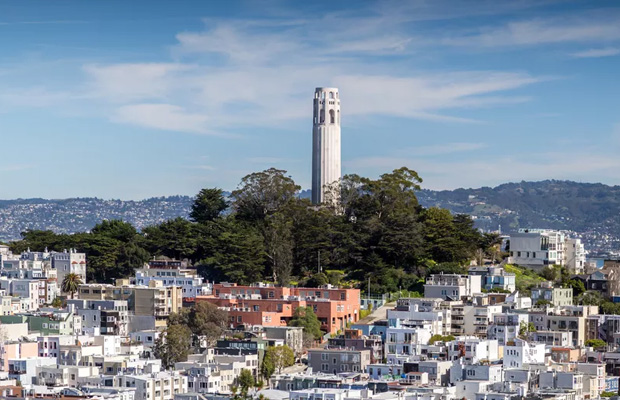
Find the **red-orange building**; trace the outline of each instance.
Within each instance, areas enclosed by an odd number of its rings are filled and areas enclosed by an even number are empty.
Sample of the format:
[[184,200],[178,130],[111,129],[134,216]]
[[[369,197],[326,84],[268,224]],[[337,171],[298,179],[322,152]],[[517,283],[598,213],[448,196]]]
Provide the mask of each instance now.
[[197,296],[196,301],[207,301],[227,309],[229,313],[231,325],[235,327],[241,325],[286,326],[298,307],[312,307],[321,323],[321,330],[330,333],[334,333],[345,328],[348,322],[353,323],[359,321],[360,299],[360,289],[312,288],[299,288],[277,287],[267,285],[247,286],[239,286],[235,284],[222,283],[213,285],[213,294],[208,296]]

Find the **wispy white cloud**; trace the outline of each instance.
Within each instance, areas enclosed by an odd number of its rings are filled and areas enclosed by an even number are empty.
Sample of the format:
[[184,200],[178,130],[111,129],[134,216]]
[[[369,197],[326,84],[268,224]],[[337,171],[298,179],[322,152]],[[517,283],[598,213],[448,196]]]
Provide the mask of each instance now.
[[32,164],[16,164],[14,165],[0,165],[0,172],[14,172],[26,170],[31,169],[36,167],[36,165]]
[[561,43],[582,43],[596,41],[606,41],[620,39],[620,16],[617,10],[612,10],[607,14],[564,16],[560,18],[539,18],[530,20],[514,21],[501,26],[488,26],[473,33],[466,34],[460,32],[441,41],[443,45],[476,47],[522,46]]
[[183,168],[191,169],[207,171],[213,171],[217,169],[217,168],[211,165],[188,165],[190,166],[186,166]]
[[[282,127],[291,120],[309,117],[308,101],[314,87],[327,85],[340,87],[345,115],[390,116],[454,123],[481,122],[458,111],[512,104],[529,101],[530,96],[512,95],[511,91],[549,79],[522,72],[504,71],[443,71],[439,73],[413,68],[417,48],[424,40],[407,31],[405,25],[411,21],[450,18],[473,13],[462,3],[441,12],[421,2],[405,6],[395,2],[390,7],[374,4],[359,11],[298,16],[294,14],[251,20],[243,19],[205,20],[205,30],[178,33],[176,37],[178,43],[170,49],[170,62],[147,63],[88,64],[83,68],[88,78],[87,91],[93,98],[108,103],[114,120],[157,129],[205,134],[207,120],[210,131],[227,132],[237,128],[251,126]],[[513,7],[496,7],[491,0],[489,6],[493,13],[505,12]],[[153,103],[168,105],[165,110],[155,110]],[[398,58],[374,58],[385,54],[397,55]],[[536,6],[537,1],[527,1],[526,7]],[[414,7],[417,12],[407,12],[406,7]],[[164,113],[151,118],[153,111]],[[373,57],[372,63],[367,63],[368,57]]]
[[133,104],[120,107],[113,116],[112,120],[116,122],[163,130],[201,134],[215,134],[207,129],[208,117],[200,113],[191,113],[176,105],[164,104]]
[[488,147],[488,145],[484,143],[453,142],[452,142],[448,143],[444,143],[435,145],[421,146],[403,150],[397,153],[408,156],[433,156],[476,151]]
[[608,47],[606,48],[590,49],[578,52],[572,53],[571,56],[578,58],[596,58],[614,56],[620,54],[620,48],[612,47]]

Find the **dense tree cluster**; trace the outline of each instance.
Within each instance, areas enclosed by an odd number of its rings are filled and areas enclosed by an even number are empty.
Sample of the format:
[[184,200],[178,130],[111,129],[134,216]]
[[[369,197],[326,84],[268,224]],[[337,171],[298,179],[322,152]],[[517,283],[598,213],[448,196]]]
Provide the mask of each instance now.
[[299,196],[300,187],[282,170],[270,169],[243,177],[238,188],[227,198],[220,189],[203,189],[196,197],[189,220],[178,218],[145,228],[140,234],[130,225],[121,221],[104,221],[93,228],[91,232],[71,235],[58,235],[48,231],[29,231],[23,233],[23,240],[11,243],[13,251],[32,250],[75,248],[87,253],[89,281],[111,282],[116,278],[129,276],[150,257],[159,256],[189,260],[207,279],[245,284],[266,280],[285,285],[293,282],[356,282],[375,293],[401,290],[418,290],[426,274],[442,270],[462,271],[462,265],[493,246],[497,238],[491,235],[484,235],[474,228],[471,218],[434,207],[424,208],[418,204],[416,193],[422,180],[415,171],[403,167],[374,179],[351,175],[344,176],[340,183],[331,188],[334,200],[319,208]]

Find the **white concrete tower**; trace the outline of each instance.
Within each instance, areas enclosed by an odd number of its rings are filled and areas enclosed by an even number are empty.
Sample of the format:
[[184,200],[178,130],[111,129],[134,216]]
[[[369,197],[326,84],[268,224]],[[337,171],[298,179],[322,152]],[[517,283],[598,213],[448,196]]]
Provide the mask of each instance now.
[[327,186],[341,179],[341,139],[340,116],[340,102],[338,88],[316,88],[313,103],[313,142],[312,165],[312,204],[320,204],[326,200],[326,192]]

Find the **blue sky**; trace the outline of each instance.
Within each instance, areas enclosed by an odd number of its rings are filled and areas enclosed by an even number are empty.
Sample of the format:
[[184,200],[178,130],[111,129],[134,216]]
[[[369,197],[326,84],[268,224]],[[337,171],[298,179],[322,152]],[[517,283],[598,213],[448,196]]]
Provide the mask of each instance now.
[[128,199],[177,194],[195,194],[200,188],[216,186],[233,190],[243,175],[273,166],[285,169],[305,188],[310,186],[312,94],[316,86],[338,86],[342,101],[343,172],[374,176],[404,165],[418,171],[428,189],[491,186],[509,181],[559,179],[620,184],[620,5],[614,1],[352,1],[279,2],[275,1],[59,1],[0,2],[0,198],[93,196]]

